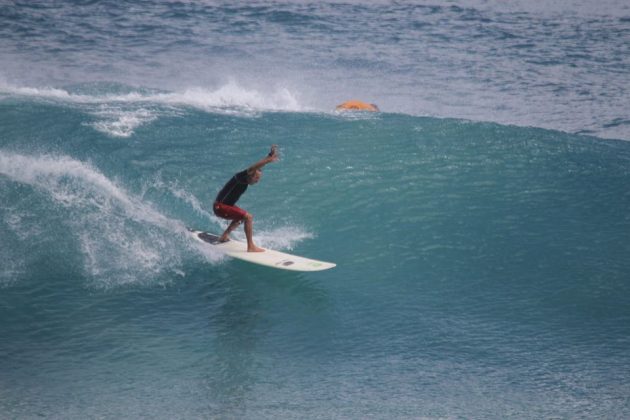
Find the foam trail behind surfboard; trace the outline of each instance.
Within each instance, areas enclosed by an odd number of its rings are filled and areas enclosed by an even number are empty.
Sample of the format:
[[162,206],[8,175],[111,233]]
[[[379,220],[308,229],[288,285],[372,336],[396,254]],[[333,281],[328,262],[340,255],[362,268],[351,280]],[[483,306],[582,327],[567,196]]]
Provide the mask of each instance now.
[[220,243],[217,235],[206,232],[194,230],[190,231],[194,239],[222,252],[231,257],[256,264],[274,268],[295,271],[319,271],[334,268],[336,264],[328,262],[320,261],[268,249],[263,252],[247,252],[247,247],[246,243],[233,239],[227,242]]

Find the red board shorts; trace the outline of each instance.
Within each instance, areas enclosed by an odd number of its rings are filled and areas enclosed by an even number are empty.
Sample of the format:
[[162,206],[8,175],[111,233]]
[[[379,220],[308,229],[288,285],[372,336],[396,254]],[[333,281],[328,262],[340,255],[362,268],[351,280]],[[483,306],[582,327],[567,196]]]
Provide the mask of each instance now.
[[215,202],[213,206],[214,214],[219,217],[224,219],[233,220],[240,220],[244,219],[247,214],[246,211],[236,206],[232,206],[224,204],[219,202]]

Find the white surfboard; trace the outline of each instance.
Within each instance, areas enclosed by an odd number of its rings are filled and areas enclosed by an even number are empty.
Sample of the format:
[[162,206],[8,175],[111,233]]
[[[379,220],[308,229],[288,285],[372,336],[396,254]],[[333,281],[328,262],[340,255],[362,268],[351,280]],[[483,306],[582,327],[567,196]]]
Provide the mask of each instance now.
[[233,239],[227,242],[219,242],[219,236],[211,233],[190,229],[191,233],[196,240],[205,244],[231,257],[252,263],[275,268],[280,269],[296,271],[319,271],[329,269],[337,266],[333,263],[320,261],[293,255],[275,250],[267,249],[263,252],[247,252],[247,244]]

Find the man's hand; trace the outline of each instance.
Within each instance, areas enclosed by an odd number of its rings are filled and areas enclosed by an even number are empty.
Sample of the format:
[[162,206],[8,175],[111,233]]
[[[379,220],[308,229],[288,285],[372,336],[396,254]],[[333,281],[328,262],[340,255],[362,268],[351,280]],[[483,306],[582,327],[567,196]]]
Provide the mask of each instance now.
[[252,177],[255,173],[257,171],[263,168],[267,164],[279,160],[279,155],[277,151],[277,145],[272,145],[271,149],[267,156],[262,159],[251,166],[247,170],[248,176]]
[[277,149],[277,144],[276,146],[275,144],[271,146],[271,149],[268,155],[269,162],[274,162],[278,160],[279,160],[279,155]]

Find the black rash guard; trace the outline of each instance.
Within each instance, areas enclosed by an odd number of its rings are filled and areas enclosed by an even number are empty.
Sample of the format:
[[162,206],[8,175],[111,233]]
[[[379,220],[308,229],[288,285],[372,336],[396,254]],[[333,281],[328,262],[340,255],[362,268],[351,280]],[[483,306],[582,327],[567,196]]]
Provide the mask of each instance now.
[[232,177],[225,185],[218,194],[215,200],[217,202],[232,206],[237,202],[240,197],[246,190],[248,186],[247,179],[248,175],[247,170],[243,170]]

